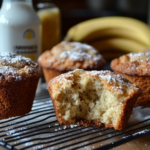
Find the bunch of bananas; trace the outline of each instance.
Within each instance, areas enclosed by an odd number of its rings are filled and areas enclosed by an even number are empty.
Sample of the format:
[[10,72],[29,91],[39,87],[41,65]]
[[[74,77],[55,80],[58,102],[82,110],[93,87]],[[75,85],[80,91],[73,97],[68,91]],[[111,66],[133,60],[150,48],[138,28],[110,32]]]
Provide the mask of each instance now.
[[98,50],[99,50],[105,59],[112,59],[129,52],[139,52],[143,51],[148,47],[150,47],[150,29],[148,25],[141,21],[132,18],[126,17],[100,17],[102,18],[97,18],[88,20],[80,23],[70,28],[67,33],[65,40],[70,41],[76,41],[89,44],[90,45],[94,47]]

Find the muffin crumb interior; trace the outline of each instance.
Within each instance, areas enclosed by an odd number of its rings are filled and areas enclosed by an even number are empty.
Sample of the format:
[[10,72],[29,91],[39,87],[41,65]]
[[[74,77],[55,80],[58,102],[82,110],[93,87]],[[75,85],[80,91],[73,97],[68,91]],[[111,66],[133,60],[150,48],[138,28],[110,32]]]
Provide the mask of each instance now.
[[124,78],[109,71],[96,71],[86,72],[86,73],[81,70],[76,70],[71,73],[61,75],[61,77],[57,77],[57,81],[61,84],[55,86],[54,91],[54,95],[53,95],[56,100],[56,107],[59,108],[59,117],[63,118],[62,119],[62,120],[67,121],[71,123],[73,123],[79,120],[86,120],[90,121],[94,120],[99,121],[106,124],[111,124],[115,126],[123,110],[124,102],[128,97],[129,93],[133,92],[133,88],[130,82]]

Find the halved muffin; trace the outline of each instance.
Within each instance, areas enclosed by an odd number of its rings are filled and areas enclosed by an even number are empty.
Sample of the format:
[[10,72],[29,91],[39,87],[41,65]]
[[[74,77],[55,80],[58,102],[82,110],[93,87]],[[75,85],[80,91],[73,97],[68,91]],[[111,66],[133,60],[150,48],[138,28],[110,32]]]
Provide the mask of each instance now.
[[92,125],[100,126],[104,123],[106,128],[115,128],[116,130],[120,130],[126,126],[134,105],[137,99],[140,94],[140,89],[134,84],[133,84],[126,79],[109,71],[86,71],[77,69],[75,70],[58,76],[51,80],[48,85],[48,90],[52,99],[58,121],[63,124],[70,124],[77,123],[81,125],[87,126]]

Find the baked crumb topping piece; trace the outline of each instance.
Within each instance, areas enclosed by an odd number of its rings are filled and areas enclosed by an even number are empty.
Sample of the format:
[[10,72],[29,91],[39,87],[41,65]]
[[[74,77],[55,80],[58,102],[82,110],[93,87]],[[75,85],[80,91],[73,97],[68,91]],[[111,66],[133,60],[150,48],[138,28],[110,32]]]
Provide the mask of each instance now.
[[116,71],[131,75],[148,76],[150,76],[150,53],[146,52],[141,52],[139,53],[130,53],[122,56],[118,58],[113,60],[111,63],[111,68]]
[[61,75],[56,77],[49,82],[48,86],[48,90],[50,93],[53,102],[57,117],[60,123],[66,124],[77,123],[87,126],[91,124],[95,124],[99,126],[103,123],[109,128],[113,127],[117,130],[121,130],[126,124],[132,111],[135,102],[137,98],[140,94],[140,91],[138,87],[119,75],[117,75],[110,71],[86,71],[79,69]]
[[82,44],[78,42],[66,42],[64,41],[62,42],[54,47],[53,47],[51,51],[47,51],[41,55],[41,56],[38,61],[41,66],[43,67],[47,67],[53,69],[55,69],[61,71],[65,69],[68,71],[71,70],[76,69],[74,68],[90,69],[98,68],[104,65],[105,63],[105,61],[98,51],[92,47],[86,44]]
[[0,83],[5,82],[9,82],[23,80],[27,78],[30,79],[30,77],[39,78],[41,75],[41,71],[37,63],[36,63],[29,58],[24,57],[20,56],[15,55],[17,54],[11,53],[0,53]]

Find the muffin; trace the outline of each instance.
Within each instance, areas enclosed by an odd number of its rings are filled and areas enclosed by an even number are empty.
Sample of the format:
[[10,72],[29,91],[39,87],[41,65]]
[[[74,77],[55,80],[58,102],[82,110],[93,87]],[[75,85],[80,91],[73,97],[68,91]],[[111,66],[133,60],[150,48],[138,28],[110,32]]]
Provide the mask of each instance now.
[[121,130],[126,126],[134,105],[137,99],[140,94],[140,89],[134,84],[133,84],[126,79],[109,71],[87,71],[76,69],[76,70],[60,75],[52,79],[48,84],[47,88],[49,92],[52,99],[55,110],[56,116],[59,122],[66,125],[76,123],[85,126],[93,125],[100,126],[104,123],[106,128],[113,128],[117,130]]
[[14,55],[16,54],[10,53],[0,53],[0,119],[4,119],[17,116],[22,116],[26,114],[31,110],[36,90],[39,78],[40,78],[41,74],[40,70],[37,64],[38,63],[33,62],[31,59],[19,56]]
[[38,61],[39,64],[43,69],[44,74],[46,82],[48,83],[50,79],[51,79],[56,76],[66,72],[71,71],[78,68],[80,69],[89,70],[101,70],[104,65],[105,65],[105,61],[102,57],[97,50],[90,46],[86,44],[82,44],[78,42],[61,42],[61,43],[52,48],[52,50],[44,52],[39,58]]
[[138,98],[135,104],[137,106],[139,106],[150,107],[150,53],[143,53],[139,52],[141,53],[132,53],[124,55],[119,58],[115,59],[111,62],[111,67],[114,71],[116,74],[120,74],[122,76],[126,78],[131,82],[134,83],[140,87],[142,91],[142,95]]

